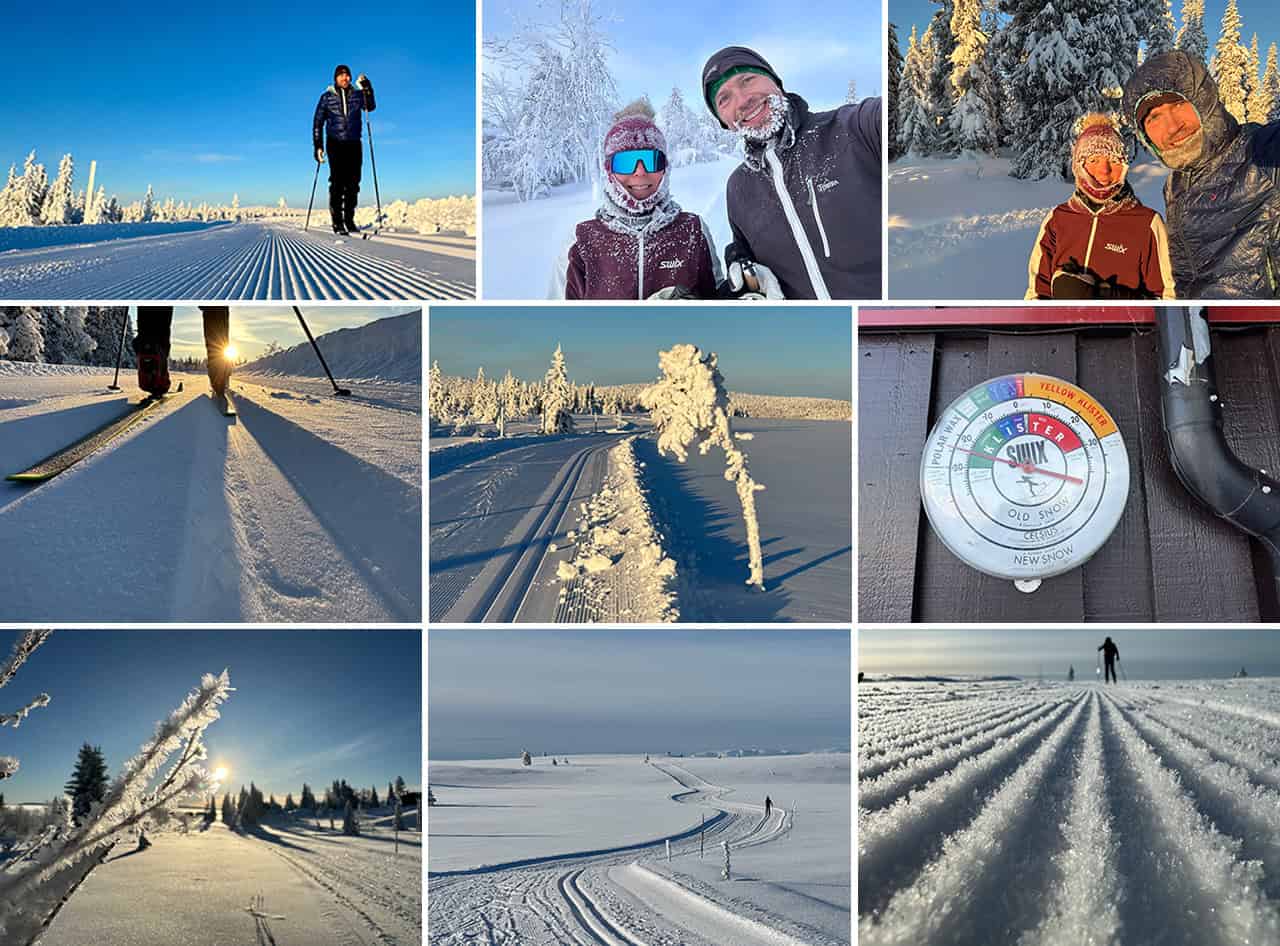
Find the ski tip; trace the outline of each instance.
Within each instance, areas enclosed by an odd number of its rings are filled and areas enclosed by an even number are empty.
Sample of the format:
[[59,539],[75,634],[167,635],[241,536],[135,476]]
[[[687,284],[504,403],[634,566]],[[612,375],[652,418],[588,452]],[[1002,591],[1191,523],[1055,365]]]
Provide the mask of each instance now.
[[43,482],[51,478],[50,474],[28,473],[19,473],[15,474],[9,474],[4,478],[8,481],[23,483],[38,483]]

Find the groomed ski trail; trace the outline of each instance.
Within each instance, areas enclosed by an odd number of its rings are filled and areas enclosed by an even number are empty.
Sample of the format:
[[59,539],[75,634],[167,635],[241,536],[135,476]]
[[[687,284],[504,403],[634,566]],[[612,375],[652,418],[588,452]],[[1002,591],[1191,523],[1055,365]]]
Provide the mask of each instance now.
[[[223,417],[201,378],[182,375],[185,386],[122,436],[48,483],[32,487],[9,484],[0,494],[0,532],[21,555],[22,567],[0,571],[0,598],[13,619],[45,621],[415,622],[421,615],[421,541],[420,422],[417,414],[350,399],[321,399],[234,378],[231,387],[239,415]],[[66,425],[44,419],[100,409],[80,394],[29,405],[15,422],[20,442],[27,423],[37,434]],[[0,443],[9,430],[0,422]]]
[[[497,946],[529,946],[552,943],[567,946],[724,946],[723,931],[717,936],[714,920],[730,913],[665,876],[641,881],[626,867],[663,860],[668,839],[673,858],[699,855],[699,827],[622,849],[532,858],[518,865],[498,865],[428,875],[428,929],[430,946],[468,946],[477,942]],[[710,783],[671,762],[651,763],[684,789],[670,796],[676,803],[711,809],[718,813],[705,824],[706,856],[718,857],[724,841],[734,850],[775,840],[789,829],[789,812],[776,806],[767,818],[762,806],[725,800],[732,790]],[[737,946],[808,946],[812,945],[750,919],[734,925],[732,942]]]
[[243,223],[211,229],[82,245],[47,247],[0,254],[0,281],[11,297],[194,300],[340,300],[475,299],[474,251],[468,259],[458,246],[421,239],[346,238],[341,245],[315,228],[308,232],[282,224]]
[[[1280,798],[1274,774],[1278,731],[1256,720],[1270,714],[1276,692],[1251,681],[1249,685],[1006,686],[863,684],[860,743],[873,747],[874,771],[859,783],[859,943],[1049,946],[1084,943],[1132,946],[1276,946],[1280,941]],[[918,726],[936,715],[947,720],[955,735],[945,738]],[[916,735],[890,752],[876,750],[902,731]]]

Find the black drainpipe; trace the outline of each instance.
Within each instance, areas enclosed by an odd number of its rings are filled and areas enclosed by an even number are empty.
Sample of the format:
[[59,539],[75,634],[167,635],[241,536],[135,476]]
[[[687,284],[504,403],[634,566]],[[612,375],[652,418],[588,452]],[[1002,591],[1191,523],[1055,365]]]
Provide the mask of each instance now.
[[1232,451],[1223,433],[1222,406],[1218,391],[1205,310],[1186,307],[1159,307],[1156,316],[1161,372],[1160,382],[1163,424],[1172,465],[1180,481],[1194,497],[1239,529],[1259,539],[1269,554],[1276,590],[1280,592],[1280,481],[1243,463]]

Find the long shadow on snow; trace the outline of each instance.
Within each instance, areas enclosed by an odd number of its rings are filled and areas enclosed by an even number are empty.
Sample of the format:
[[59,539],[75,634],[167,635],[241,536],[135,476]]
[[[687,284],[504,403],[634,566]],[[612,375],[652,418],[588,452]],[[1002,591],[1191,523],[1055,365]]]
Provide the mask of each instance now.
[[242,609],[235,539],[224,488],[228,440],[226,422],[203,397],[171,410],[165,408],[111,446],[0,510],[0,532],[9,548],[23,548],[24,566],[20,570],[0,569],[0,596],[6,615],[20,621],[36,618],[53,623],[79,621],[239,621]]
[[404,482],[244,397],[236,400],[242,424],[274,462],[358,570],[363,574],[391,612],[401,620],[418,621],[421,615],[421,494]]
[[[717,475],[694,470],[691,466],[660,455],[651,435],[636,438],[634,448],[637,460],[645,465],[642,473],[657,520],[657,530],[666,537],[667,550],[678,566],[680,619],[687,622],[776,621],[792,597],[766,575],[764,592],[744,584],[749,572],[745,528],[732,486]],[[734,504],[708,501],[697,481],[719,479]],[[779,539],[762,541],[762,547]]]

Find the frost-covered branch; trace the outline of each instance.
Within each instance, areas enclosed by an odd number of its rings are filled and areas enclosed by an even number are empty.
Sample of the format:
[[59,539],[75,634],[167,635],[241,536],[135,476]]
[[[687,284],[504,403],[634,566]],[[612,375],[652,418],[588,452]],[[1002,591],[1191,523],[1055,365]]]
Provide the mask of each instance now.
[[747,583],[763,589],[763,570],[758,518],[756,513],[754,493],[766,487],[751,479],[746,457],[732,436],[729,417],[729,398],[719,371],[715,352],[704,354],[693,344],[678,344],[668,351],[659,352],[659,364],[664,376],[641,393],[641,403],[650,410],[653,423],[659,433],[657,445],[660,453],[672,453],[682,463],[686,461],[688,447],[699,439],[698,451],[705,456],[713,446],[719,446],[725,453],[727,468],[724,477],[733,483],[742,505],[748,540],[750,574]]
[[13,677],[22,665],[53,633],[52,629],[43,628],[27,630],[16,644],[8,660],[0,671],[0,688],[4,687]]
[[0,714],[0,727],[8,725],[16,729],[20,725],[21,721],[27,717],[32,709],[46,707],[50,701],[49,693],[41,693],[25,706],[20,708],[11,714]]

